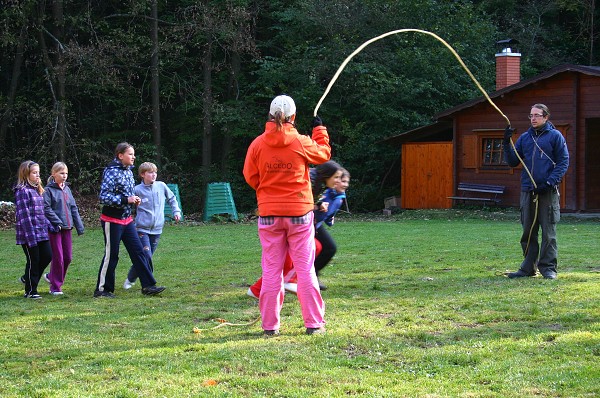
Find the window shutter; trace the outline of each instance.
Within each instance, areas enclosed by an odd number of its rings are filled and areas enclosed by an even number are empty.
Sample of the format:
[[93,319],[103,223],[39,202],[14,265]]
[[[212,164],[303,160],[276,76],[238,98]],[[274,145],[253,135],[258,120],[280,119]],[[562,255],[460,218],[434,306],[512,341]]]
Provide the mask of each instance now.
[[477,148],[478,137],[475,135],[464,135],[462,144],[462,167],[468,169],[473,169],[478,167],[478,146]]

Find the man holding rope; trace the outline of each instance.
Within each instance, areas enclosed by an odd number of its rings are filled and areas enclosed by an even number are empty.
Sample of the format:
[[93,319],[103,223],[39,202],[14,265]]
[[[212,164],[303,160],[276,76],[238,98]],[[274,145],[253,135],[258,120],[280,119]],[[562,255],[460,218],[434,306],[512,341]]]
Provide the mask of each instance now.
[[[521,241],[524,258],[519,270],[506,275],[511,278],[536,276],[536,266],[545,279],[557,279],[557,253],[556,224],[560,218],[560,208],[558,187],[569,166],[569,154],[564,137],[549,120],[550,112],[544,104],[534,104],[529,115],[531,127],[517,139],[513,146],[511,140],[514,129],[507,127],[504,136],[503,148],[507,162],[510,167],[519,166],[521,157],[525,165],[521,174],[521,191],[520,200],[521,222],[523,230]],[[542,231],[541,246],[538,242],[538,234],[540,226]]]

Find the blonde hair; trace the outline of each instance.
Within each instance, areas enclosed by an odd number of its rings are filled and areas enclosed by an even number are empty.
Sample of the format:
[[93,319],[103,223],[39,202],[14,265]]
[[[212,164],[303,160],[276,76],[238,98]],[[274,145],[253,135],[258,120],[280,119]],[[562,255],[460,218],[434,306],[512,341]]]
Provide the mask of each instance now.
[[274,115],[270,114],[270,118],[275,122],[277,127],[275,131],[282,131],[284,123],[289,122],[290,122],[293,116],[285,117],[284,113],[281,111],[277,111]]
[[157,172],[157,167],[154,163],[150,162],[143,162],[139,167],[139,174],[141,177],[144,173],[149,172]]
[[34,186],[40,195],[44,194],[44,189],[41,181],[35,186],[31,184],[29,180],[29,176],[31,172],[31,168],[35,166],[39,168],[39,164],[33,161],[29,160],[21,163],[18,170],[17,177],[17,187],[23,187],[28,184]]
[[63,162],[57,162],[52,166],[51,170],[51,174],[47,181],[48,184],[55,181],[53,175],[58,172],[62,170],[68,169],[67,165]]

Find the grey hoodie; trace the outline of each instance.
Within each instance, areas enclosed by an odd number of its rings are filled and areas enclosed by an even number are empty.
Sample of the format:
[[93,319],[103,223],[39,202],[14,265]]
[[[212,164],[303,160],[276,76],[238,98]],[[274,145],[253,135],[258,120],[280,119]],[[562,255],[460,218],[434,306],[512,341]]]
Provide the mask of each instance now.
[[44,199],[44,212],[46,217],[50,223],[49,231],[55,233],[63,229],[76,229],[78,235],[84,234],[84,226],[82,221],[74,198],[70,189],[66,183],[62,190],[55,182],[51,182],[47,185],[43,195]]
[[164,215],[165,201],[167,200],[172,210],[174,216],[181,215],[181,211],[174,193],[168,187],[164,182],[156,181],[153,184],[147,185],[143,183],[136,185],[134,189],[134,193],[141,198],[141,202],[136,211],[135,221],[137,230],[148,234],[157,235],[161,234],[165,222]]

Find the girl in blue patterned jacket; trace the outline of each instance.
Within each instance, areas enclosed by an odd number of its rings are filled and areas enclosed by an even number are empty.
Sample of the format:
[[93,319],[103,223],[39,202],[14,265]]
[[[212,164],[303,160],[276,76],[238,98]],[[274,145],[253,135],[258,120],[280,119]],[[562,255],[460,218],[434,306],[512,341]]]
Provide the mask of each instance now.
[[43,298],[38,294],[38,284],[44,270],[51,261],[52,255],[48,232],[49,223],[44,214],[44,201],[43,196],[44,190],[40,178],[40,169],[38,164],[32,161],[26,161],[20,164],[17,179],[17,184],[14,189],[16,208],[16,244],[21,245],[26,257],[25,274],[20,278],[25,286],[24,298],[37,299]]
[[117,145],[114,160],[105,168],[99,196],[102,206],[101,222],[104,235],[105,251],[100,267],[94,297],[114,298],[115,280],[115,272],[118,260],[120,242],[123,241],[141,282],[143,295],[154,295],[163,291],[165,287],[157,286],[149,264],[136,230],[132,215],[133,206],[140,204],[141,200],[134,192],[135,181],[131,170],[135,160],[135,149],[129,144],[124,142]]

